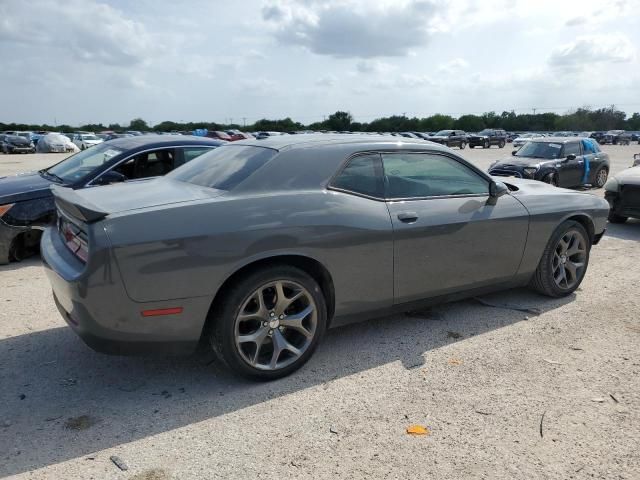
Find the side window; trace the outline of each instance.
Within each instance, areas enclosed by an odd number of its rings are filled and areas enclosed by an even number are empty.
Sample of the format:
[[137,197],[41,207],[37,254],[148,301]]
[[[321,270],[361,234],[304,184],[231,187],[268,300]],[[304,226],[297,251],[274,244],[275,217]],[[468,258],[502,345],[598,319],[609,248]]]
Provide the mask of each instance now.
[[384,187],[379,154],[368,154],[354,157],[335,179],[332,183],[332,187],[343,190],[370,196],[382,198],[384,195]]
[[489,181],[458,161],[442,155],[423,153],[418,154],[406,153],[391,153],[382,155],[387,188],[387,198],[402,198],[457,195],[489,195]]
[[580,157],[581,153],[580,146],[578,142],[572,142],[565,144],[563,154],[565,158],[568,154],[573,154]]
[[122,174],[128,179],[138,179],[165,175],[174,169],[174,149],[166,149],[141,153],[127,160],[123,163],[114,168],[115,171]]
[[184,163],[188,163],[188,162],[205,153],[211,150],[211,147],[184,147],[183,150]]

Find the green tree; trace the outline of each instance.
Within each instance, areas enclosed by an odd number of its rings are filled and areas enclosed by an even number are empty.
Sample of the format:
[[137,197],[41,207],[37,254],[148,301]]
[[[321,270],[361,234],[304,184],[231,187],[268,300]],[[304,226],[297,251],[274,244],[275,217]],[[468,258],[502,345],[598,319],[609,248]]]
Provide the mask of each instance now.
[[143,119],[139,118],[136,118],[132,120],[131,121],[128,129],[131,130],[143,131],[147,131],[150,129],[147,123]]
[[337,111],[329,116],[325,123],[327,128],[330,130],[342,131],[346,130],[350,130],[351,124],[353,120],[352,116],[349,112],[341,111]]
[[485,124],[482,118],[476,115],[463,115],[454,122],[454,128],[466,131],[467,132],[477,132],[485,128]]

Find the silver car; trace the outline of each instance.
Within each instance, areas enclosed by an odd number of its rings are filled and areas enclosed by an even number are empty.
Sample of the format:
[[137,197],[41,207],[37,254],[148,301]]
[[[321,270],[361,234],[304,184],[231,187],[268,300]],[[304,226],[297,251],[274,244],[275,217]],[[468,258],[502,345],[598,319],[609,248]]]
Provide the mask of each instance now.
[[446,147],[416,139],[361,135],[296,135],[235,142],[207,153],[158,180],[147,181],[144,186],[123,184],[79,190],[54,187],[59,220],[42,238],[43,259],[59,310],[72,329],[94,349],[111,353],[128,353],[145,351],[191,352],[202,338],[237,373],[255,378],[272,379],[287,375],[307,362],[328,328],[361,319],[506,288],[529,285],[547,296],[558,297],[574,292],[586,274],[590,249],[604,234],[608,207],[605,199],[528,180],[492,178]]

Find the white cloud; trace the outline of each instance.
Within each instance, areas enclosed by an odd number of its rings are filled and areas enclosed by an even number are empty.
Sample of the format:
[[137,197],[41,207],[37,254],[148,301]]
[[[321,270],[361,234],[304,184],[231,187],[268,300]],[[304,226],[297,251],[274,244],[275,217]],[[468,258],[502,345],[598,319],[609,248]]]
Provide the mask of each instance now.
[[328,74],[330,75],[324,75],[318,78],[315,83],[317,86],[326,87],[331,87],[336,85],[337,81],[337,80],[336,76],[332,75]]
[[29,2],[18,0],[4,0],[0,6],[0,41],[30,46],[61,55],[72,55],[77,62],[127,66],[142,63],[150,52],[155,49],[159,39],[152,38],[144,25],[126,17],[119,11],[105,4],[92,1],[70,0],[63,2],[48,0],[36,0]]
[[462,70],[468,68],[469,64],[467,61],[462,58],[456,58],[444,63],[439,65],[437,69],[438,73],[450,74],[457,73]]
[[400,0],[393,2],[384,1],[380,2],[361,0],[334,0],[325,2],[313,1],[302,2],[284,1],[263,7],[263,18],[275,25],[275,37],[281,44],[302,46],[317,54],[351,58],[366,58],[398,56],[406,56],[411,48],[425,45],[431,36],[437,29],[443,4],[425,0]]
[[556,48],[551,54],[549,59],[549,63],[552,67],[559,68],[579,70],[591,68],[596,63],[602,64],[607,63],[624,63],[632,61],[635,56],[635,49],[633,44],[629,38],[621,34],[605,34],[601,35],[591,35],[579,36],[573,41]]

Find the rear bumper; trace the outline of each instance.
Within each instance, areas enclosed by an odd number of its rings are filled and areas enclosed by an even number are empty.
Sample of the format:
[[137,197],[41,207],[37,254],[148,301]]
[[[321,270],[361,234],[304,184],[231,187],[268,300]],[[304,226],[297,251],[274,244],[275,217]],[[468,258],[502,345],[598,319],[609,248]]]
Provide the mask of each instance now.
[[[41,246],[43,265],[53,291],[54,300],[61,315],[74,332],[91,348],[102,353],[124,355],[156,353],[167,354],[190,354],[197,348],[212,298],[200,297],[154,302],[135,302],[128,297],[116,266],[107,253],[94,253],[100,259],[97,265],[88,264],[85,268],[63,244],[55,228],[48,228],[43,234]],[[182,307],[182,313],[157,316],[142,316],[143,311],[169,308]]]
[[625,217],[640,218],[640,203],[623,197],[619,192],[605,191],[605,198],[609,204],[611,212],[619,216]]

